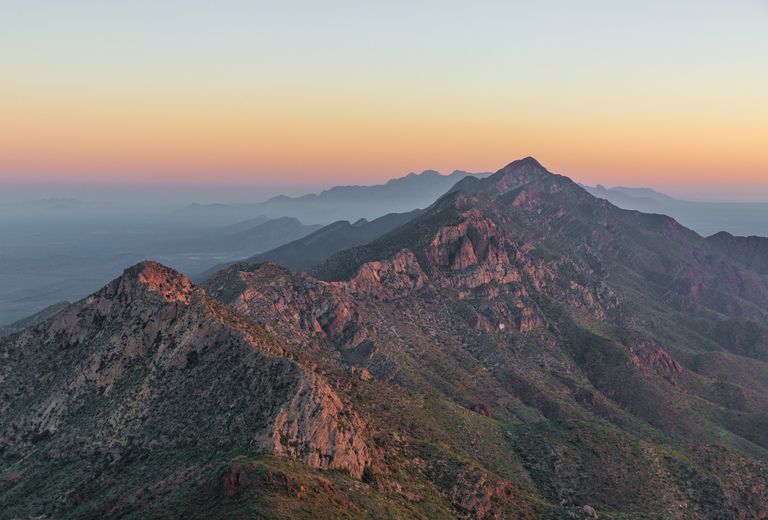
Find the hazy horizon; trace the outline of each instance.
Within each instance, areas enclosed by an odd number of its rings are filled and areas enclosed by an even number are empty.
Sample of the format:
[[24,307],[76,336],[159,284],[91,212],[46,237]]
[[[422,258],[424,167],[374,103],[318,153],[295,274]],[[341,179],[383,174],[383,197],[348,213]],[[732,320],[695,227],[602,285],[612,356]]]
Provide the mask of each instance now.
[[[390,177],[379,179],[334,179],[312,183],[289,183],[279,184],[258,182],[230,183],[169,181],[121,182],[46,182],[0,181],[0,203],[19,202],[33,202],[45,199],[76,199],[83,202],[120,202],[187,205],[192,203],[207,204],[217,203],[230,204],[259,203],[273,197],[282,195],[294,197],[310,194],[317,194],[337,186],[374,186],[415,173],[424,173],[420,172],[395,173]],[[561,172],[555,172],[570,177],[575,181],[588,186],[602,185],[607,188],[648,188],[682,200],[716,202],[741,202],[768,203],[768,183],[736,184],[725,186],[711,184],[647,183],[631,184],[598,179],[590,176],[587,180]],[[440,171],[427,168],[444,176],[459,169]]]

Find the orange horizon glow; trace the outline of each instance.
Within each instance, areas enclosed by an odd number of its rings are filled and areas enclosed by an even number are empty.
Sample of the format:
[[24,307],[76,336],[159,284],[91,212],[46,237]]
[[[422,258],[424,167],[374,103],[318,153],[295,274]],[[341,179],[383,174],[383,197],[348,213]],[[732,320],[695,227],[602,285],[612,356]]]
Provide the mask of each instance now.
[[[441,14],[437,27],[427,23],[434,11],[422,6],[412,19],[402,19],[398,7],[380,8],[384,13],[346,3],[344,12],[327,12],[308,2],[298,20],[279,8],[241,7],[243,13],[196,6],[184,23],[175,22],[177,12],[169,7],[153,11],[122,7],[125,13],[79,1],[42,21],[16,1],[0,8],[3,18],[18,19],[0,52],[0,65],[6,73],[0,85],[0,182],[43,182],[346,183],[373,184],[414,171],[494,171],[517,158],[533,155],[551,170],[590,184],[650,186],[687,185],[768,185],[768,72],[755,61],[768,49],[768,17],[758,4],[742,11],[684,1],[675,7],[653,1],[631,16],[614,3],[597,2],[594,8],[604,21],[563,2],[559,13],[533,7],[524,12],[505,3],[489,4],[486,12],[455,6]],[[521,17],[529,21],[505,33],[507,21]],[[691,22],[687,9],[694,7],[704,14]],[[659,25],[659,11],[668,15],[668,25]],[[282,23],[299,24],[293,31],[282,31]],[[266,19],[258,32],[248,25]]]
[[119,180],[192,182],[211,181],[228,183],[280,181],[289,175],[293,183],[327,181],[373,184],[412,171],[439,170],[495,171],[514,159],[532,154],[550,169],[587,182],[642,185],[701,183],[768,184],[768,149],[760,131],[742,122],[720,119],[715,125],[703,121],[667,122],[667,129],[656,128],[652,118],[617,127],[609,121],[584,123],[578,119],[552,121],[515,119],[513,114],[499,120],[485,120],[470,113],[428,118],[406,108],[399,113],[371,110],[365,113],[334,106],[325,113],[237,113],[236,107],[211,107],[208,112],[183,104],[156,106],[133,103],[122,110],[72,102],[44,105],[30,101],[15,107],[0,106],[5,117],[0,124],[0,174],[2,180],[62,180],[56,172],[66,172],[66,179],[77,181],[98,181],[114,177]]
[[431,168],[446,171],[459,168],[474,171],[494,171],[515,158],[530,155],[539,157],[550,169],[596,181],[663,183],[671,178],[681,183],[723,179],[729,182],[756,183],[767,181],[768,153],[764,134],[753,119],[726,113],[672,119],[669,113],[623,114],[624,124],[612,117],[586,119],[587,114],[563,114],[550,110],[531,115],[517,112],[515,106],[491,119],[486,117],[492,108],[480,106],[446,113],[438,106],[431,107],[400,105],[399,110],[373,106],[365,99],[296,104],[289,111],[282,105],[255,108],[243,99],[219,100],[206,106],[204,99],[188,100],[123,98],[123,103],[110,97],[81,99],[74,95],[48,101],[5,95],[2,100],[14,99],[10,106],[0,99],[4,119],[0,123],[0,165],[7,179],[35,179],[35,172],[81,172],[81,179],[96,179],[112,171],[133,172],[137,179],[202,180],[196,177],[222,171],[220,181],[233,182],[293,174],[299,182],[330,176],[336,180],[385,180],[397,173]]

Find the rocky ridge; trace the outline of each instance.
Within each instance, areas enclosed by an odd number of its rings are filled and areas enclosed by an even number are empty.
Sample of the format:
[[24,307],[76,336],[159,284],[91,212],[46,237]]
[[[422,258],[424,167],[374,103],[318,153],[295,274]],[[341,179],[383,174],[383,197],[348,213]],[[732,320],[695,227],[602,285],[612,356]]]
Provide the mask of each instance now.
[[339,469],[359,478],[372,459],[365,435],[365,425],[324,378],[292,357],[288,348],[271,335],[191,284],[187,278],[155,262],[144,262],[129,269],[102,290],[64,310],[52,320],[0,341],[0,382],[4,391],[0,407],[0,442],[7,467],[27,472],[25,460],[41,457],[59,463],[85,457],[129,461],[167,450],[190,450],[212,452],[244,449],[252,453],[272,453],[303,461],[313,467]]

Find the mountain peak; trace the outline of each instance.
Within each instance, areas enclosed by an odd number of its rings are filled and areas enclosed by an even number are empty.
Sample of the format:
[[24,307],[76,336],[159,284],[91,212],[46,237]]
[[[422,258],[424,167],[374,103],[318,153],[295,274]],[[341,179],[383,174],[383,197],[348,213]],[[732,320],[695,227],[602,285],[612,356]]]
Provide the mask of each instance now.
[[168,302],[181,301],[188,304],[192,290],[191,281],[185,276],[178,272],[155,261],[145,260],[125,269],[122,275],[117,281],[119,292],[129,295],[135,295],[140,292],[146,291],[160,295],[163,300]]
[[535,159],[529,156],[512,162],[487,179],[487,186],[492,187],[492,190],[502,194],[509,192],[528,184],[536,182],[545,182],[552,181],[557,178],[564,179],[564,177],[556,175],[549,171]]
[[534,158],[529,156],[512,162],[489,177],[483,178],[472,176],[466,177],[454,185],[451,191],[463,191],[469,193],[475,193],[479,191],[496,194],[503,194],[535,181],[549,180],[559,176],[551,173]]
[[519,160],[513,161],[493,175],[490,179],[496,179],[496,181],[511,176],[522,179],[531,180],[546,175],[552,174],[534,158],[529,156]]
[[531,156],[528,156],[521,159],[512,162],[506,166],[503,170],[513,169],[530,168],[535,168],[540,170],[547,171],[536,159]]

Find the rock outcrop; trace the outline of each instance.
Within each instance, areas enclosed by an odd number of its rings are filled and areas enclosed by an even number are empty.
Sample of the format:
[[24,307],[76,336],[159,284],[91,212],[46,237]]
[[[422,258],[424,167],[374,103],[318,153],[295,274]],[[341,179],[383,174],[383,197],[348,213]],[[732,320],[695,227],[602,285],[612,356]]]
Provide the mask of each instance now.
[[392,258],[382,261],[374,261],[363,264],[355,275],[349,280],[348,285],[353,294],[366,297],[372,297],[387,300],[404,297],[425,286],[427,279],[416,257],[412,251],[405,249],[395,254]]

